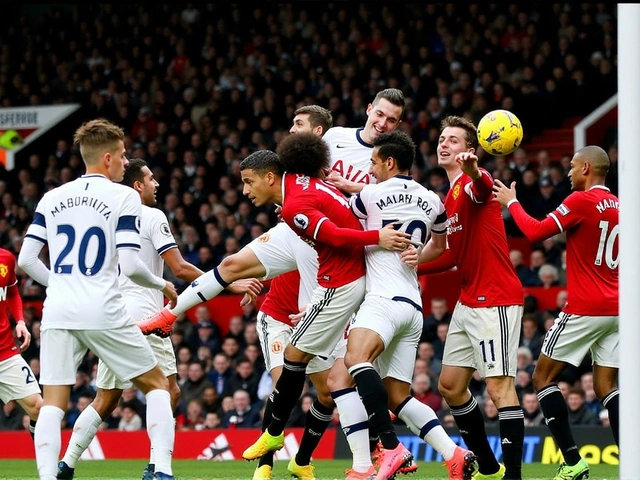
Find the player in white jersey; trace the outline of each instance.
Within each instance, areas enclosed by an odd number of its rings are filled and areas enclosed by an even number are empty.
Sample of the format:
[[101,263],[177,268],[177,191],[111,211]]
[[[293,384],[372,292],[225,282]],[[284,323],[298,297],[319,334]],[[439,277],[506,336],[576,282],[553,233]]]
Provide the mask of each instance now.
[[368,106],[366,111],[367,120],[363,128],[334,127],[328,130],[323,138],[330,148],[331,160],[331,171],[326,180],[334,185],[345,193],[358,193],[365,185],[376,182],[374,177],[369,174],[371,153],[374,139],[383,133],[394,130],[400,125],[404,113],[405,103],[404,96],[401,90],[393,88],[387,88],[377,93],[373,101]]
[[[365,299],[350,327],[344,362],[353,377],[372,424],[379,435],[382,446],[378,479],[390,478],[396,474],[408,452],[399,442],[388,413],[389,408],[416,434],[430,443],[443,457],[449,469],[450,478],[471,478],[475,457],[472,453],[457,446],[448,436],[440,424],[434,411],[411,396],[410,392],[417,347],[423,325],[422,302],[418,285],[416,269],[408,266],[401,259],[399,252],[386,251],[376,246],[367,246],[365,258],[367,270]],[[415,146],[406,132],[394,131],[375,137],[369,171],[377,180],[377,185],[368,185],[350,199],[351,210],[364,222],[365,230],[377,230],[391,223],[411,235],[414,243],[424,247],[423,255],[435,260],[446,248],[447,215],[443,204],[438,196],[413,180],[409,173],[415,154]]]
[[[87,122],[75,132],[74,143],[79,146],[86,168],[86,174],[74,181],[47,192],[39,202],[19,256],[19,266],[35,280],[47,287],[42,316],[41,373],[40,382],[43,386],[44,402],[35,430],[35,448],[40,480],[55,480],[61,443],[60,429],[77,369],[89,348],[120,378],[131,381],[146,395],[148,432],[156,462],[156,479],[172,479],[171,458],[175,435],[168,383],[149,345],[127,311],[118,283],[118,265],[120,261],[122,273],[141,285],[163,291],[174,306],[177,295],[173,285],[150,272],[139,257],[141,201],[135,190],[112,182],[122,180],[126,163],[123,130],[103,119]],[[45,243],[48,244],[50,270],[37,258]]]
[[[165,261],[175,276],[189,283],[204,273],[183,259],[172,234],[165,214],[160,209],[152,208],[156,203],[156,193],[158,184],[145,161],[141,159],[130,159],[122,183],[138,192],[142,202],[140,234],[140,258],[150,269],[152,273],[160,277],[163,276]],[[111,414],[118,404],[123,390],[132,386],[131,381],[121,380],[100,360],[98,366],[97,383],[97,394],[93,401],[81,414],[74,425],[74,429],[64,456],[58,465],[57,479],[68,479],[73,478],[76,462],[92,441],[101,423]],[[163,297],[160,291],[140,286],[124,275],[120,275],[119,279],[121,291],[131,318],[140,318],[150,315],[163,307]],[[171,339],[149,334],[147,339],[158,361],[160,367],[169,382],[172,410],[176,409],[180,396],[180,389],[176,381],[176,361]],[[255,296],[262,286],[257,280],[242,280],[231,285],[233,293],[245,293],[248,286],[255,289],[249,293]],[[150,461],[143,474],[143,480],[153,478],[155,467],[154,455],[152,450]]]

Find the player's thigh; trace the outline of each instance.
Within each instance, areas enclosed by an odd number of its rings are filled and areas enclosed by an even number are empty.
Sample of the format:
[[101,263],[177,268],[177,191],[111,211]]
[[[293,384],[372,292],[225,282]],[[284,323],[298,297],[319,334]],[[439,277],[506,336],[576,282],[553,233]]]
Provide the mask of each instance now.
[[307,305],[310,301],[316,288],[318,287],[317,274],[319,267],[317,253],[315,249],[294,234],[296,238],[292,239],[293,251],[295,255],[297,266],[300,276],[299,305]]
[[472,347],[475,361],[475,367],[483,378],[504,376],[515,377],[517,370],[517,351],[520,336],[523,307],[517,305],[480,308],[471,308],[460,304],[460,313]]
[[265,366],[268,372],[277,367],[282,367],[284,364],[284,349],[289,342],[293,328],[285,323],[277,321],[272,317],[261,311],[257,314],[257,322],[256,324],[258,337],[265,362]]
[[76,381],[76,372],[84,357],[89,347],[77,334],[79,331],[75,330],[53,329],[49,328],[41,332],[40,365],[41,363],[40,380],[40,385],[73,385]]
[[270,279],[287,272],[297,269],[297,265],[295,253],[292,248],[292,241],[299,241],[299,239],[291,229],[285,224],[281,222],[259,237],[250,242],[247,246],[255,255],[264,268],[265,274],[262,280]]
[[396,321],[401,320],[401,324],[397,330],[394,337],[374,363],[375,368],[383,379],[389,377],[410,384],[412,381],[418,342],[422,333],[423,321],[423,314],[411,305],[405,302],[391,302],[399,304],[392,309],[396,311]]
[[[600,356],[600,360],[609,363],[614,363],[613,355],[615,351],[614,347],[617,343],[617,331],[609,342],[605,337],[610,333],[614,317],[597,317],[577,315],[562,312],[546,334],[542,346],[541,352],[553,360],[568,363],[575,366],[579,366],[590,349],[595,346],[596,354]],[[604,342],[604,347],[612,348],[608,355],[595,344],[599,341]],[[605,366],[617,366],[617,359],[614,365],[602,365]],[[617,330],[617,321],[614,328]]]
[[140,376],[154,369],[158,362],[148,342],[135,323],[129,323],[121,327],[104,330],[90,330],[78,331],[77,334],[80,338],[104,363],[119,380],[130,380]]
[[0,400],[5,403],[11,400],[18,400],[27,398],[33,395],[41,393],[39,385],[31,369],[24,359],[19,355],[15,355],[0,362]]
[[619,321],[619,316],[608,316],[604,317],[592,317],[599,319],[599,323],[601,327],[600,331],[600,335],[591,347],[591,351],[593,363],[602,367],[619,368],[619,331],[618,327]]
[[310,354],[328,357],[333,351],[337,343],[343,334],[348,322],[363,300],[365,292],[365,278],[361,278],[341,287],[333,288],[318,287],[314,293],[310,304],[304,316],[296,326],[290,339],[290,343],[300,351]]

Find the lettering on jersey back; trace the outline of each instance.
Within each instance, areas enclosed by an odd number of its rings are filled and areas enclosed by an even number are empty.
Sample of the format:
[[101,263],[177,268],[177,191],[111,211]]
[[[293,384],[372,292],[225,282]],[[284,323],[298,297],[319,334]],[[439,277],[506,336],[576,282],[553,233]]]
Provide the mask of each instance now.
[[6,287],[0,287],[0,302],[2,302],[6,301],[7,295],[7,289],[8,287],[4,286]]
[[356,169],[350,164],[345,172],[344,161],[342,160],[337,160],[333,166],[332,170],[339,174],[344,178],[355,183],[359,183],[370,184],[370,178],[368,172],[363,172],[362,170]]
[[596,207],[599,213],[603,213],[606,209],[610,209],[612,208],[618,210],[619,210],[619,203],[620,202],[609,199],[604,198],[606,199],[601,200],[597,205],[596,203]]
[[105,217],[105,219],[108,219],[112,213],[110,207],[100,200],[89,196],[77,196],[72,198],[68,198],[59,202],[59,205],[55,206],[51,211],[51,215],[54,217],[58,214],[69,208],[72,208],[80,206],[87,206],[94,209]]

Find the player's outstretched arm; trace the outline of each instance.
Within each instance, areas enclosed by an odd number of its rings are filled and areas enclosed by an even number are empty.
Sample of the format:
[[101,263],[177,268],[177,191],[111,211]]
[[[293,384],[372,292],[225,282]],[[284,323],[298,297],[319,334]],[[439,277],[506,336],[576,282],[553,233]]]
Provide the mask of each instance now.
[[[20,351],[22,352],[30,346],[31,335],[27,328],[24,320],[23,305],[18,286],[17,281],[13,285],[9,286],[7,290],[6,304],[8,309],[16,322],[15,333],[17,339],[22,340],[20,347]],[[11,267],[13,272],[12,274],[15,279],[15,265]]]
[[515,181],[508,187],[499,180],[495,179],[493,188],[494,198],[502,205],[508,208],[515,222],[520,229],[531,242],[536,243],[559,233],[562,231],[555,219],[548,215],[544,220],[540,221],[528,215],[517,199],[515,189]]
[[406,233],[395,230],[392,224],[380,230],[371,230],[365,231],[338,227],[327,218],[320,225],[316,238],[320,242],[339,248],[349,246],[356,246],[379,245],[383,248],[390,250],[404,250],[410,243],[410,236]]
[[203,274],[204,272],[188,262],[183,258],[178,248],[171,248],[160,255],[170,269],[174,276],[182,280],[190,283]]
[[18,258],[18,266],[33,279],[38,283],[44,286],[48,286],[49,270],[39,258],[39,255],[44,245],[41,241],[28,237],[25,237]]

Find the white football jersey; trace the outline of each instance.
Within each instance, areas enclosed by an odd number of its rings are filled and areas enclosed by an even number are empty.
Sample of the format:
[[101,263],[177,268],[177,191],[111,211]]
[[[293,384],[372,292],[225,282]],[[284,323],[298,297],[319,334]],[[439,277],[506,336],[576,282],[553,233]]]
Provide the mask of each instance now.
[[83,176],[46,193],[38,203],[34,219],[25,236],[48,244],[50,272],[43,309],[42,329],[53,328],[86,330],[116,328],[131,322],[118,282],[118,248],[140,250],[140,225],[141,201],[138,193],[128,187],[112,182],[101,174]]
[[[411,234],[413,242],[424,245],[431,232],[442,234],[446,233],[447,217],[443,203],[437,195],[416,182],[410,176],[398,175],[379,184],[365,186],[360,193],[350,198],[351,210],[363,221],[366,230],[378,230],[389,224],[395,224],[396,228]],[[422,304],[415,269],[409,267],[401,260],[399,252],[388,251],[376,245],[365,247],[367,294],[375,294],[386,298],[409,302],[420,308]]]
[[330,165],[331,169],[338,173],[346,179],[354,182],[367,184],[376,183],[375,178],[369,175],[369,171],[371,164],[371,154],[373,149],[373,145],[365,142],[361,136],[363,128],[332,127],[323,135],[323,140],[328,144],[331,156]]
[[[140,233],[140,258],[153,274],[159,277],[163,277],[164,267],[164,261],[160,255],[171,248],[178,248],[170,229],[166,216],[161,210],[142,205]],[[164,294],[159,290],[138,285],[125,275],[119,274],[119,284],[129,312],[136,321],[151,315],[162,309],[164,305]]]

